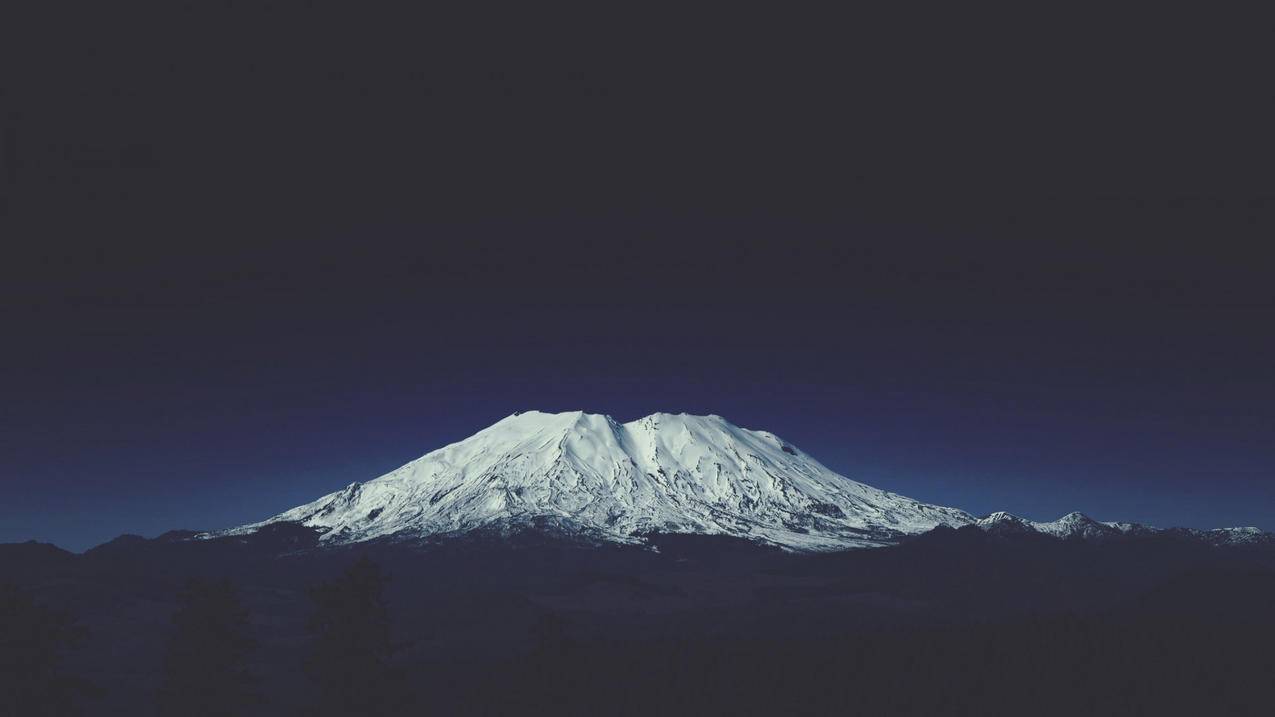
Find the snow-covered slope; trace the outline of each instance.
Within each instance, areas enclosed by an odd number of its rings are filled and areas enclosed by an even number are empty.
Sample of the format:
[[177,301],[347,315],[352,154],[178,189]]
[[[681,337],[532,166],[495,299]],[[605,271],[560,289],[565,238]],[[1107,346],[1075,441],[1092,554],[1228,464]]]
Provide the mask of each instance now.
[[381,538],[411,539],[488,527],[536,525],[607,540],[632,542],[651,531],[731,535],[799,550],[823,550],[880,545],[942,525],[958,527],[975,520],[962,510],[928,505],[844,478],[771,433],[742,429],[717,416],[655,414],[623,425],[608,416],[578,412],[550,414],[533,411],[509,416],[469,438],[430,453],[372,481],[358,483],[264,521],[221,534],[247,533],[270,523],[289,521],[324,530],[323,542],[342,543]]

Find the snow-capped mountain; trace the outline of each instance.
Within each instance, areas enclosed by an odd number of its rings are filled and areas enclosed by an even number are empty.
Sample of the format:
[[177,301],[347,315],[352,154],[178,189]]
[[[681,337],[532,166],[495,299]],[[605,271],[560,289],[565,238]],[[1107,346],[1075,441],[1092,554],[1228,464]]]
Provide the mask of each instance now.
[[296,523],[321,531],[321,544],[342,544],[377,539],[406,540],[461,534],[477,529],[512,530],[529,527],[595,540],[639,543],[649,532],[729,535],[794,550],[829,550],[886,545],[939,526],[974,526],[1001,536],[1039,534],[1065,540],[1101,541],[1160,533],[1221,546],[1275,545],[1275,536],[1251,527],[1205,531],[1178,528],[1160,529],[1134,523],[1100,522],[1075,511],[1052,522],[1035,522],[1001,511],[978,519],[959,509],[929,505],[840,476],[771,432],[742,429],[720,417],[660,413],[622,424],[608,416],[575,412],[553,414],[533,411],[511,415],[467,439],[445,446],[378,478],[346,488],[258,523],[200,536],[205,538],[249,534],[271,524]]
[[551,414],[532,411],[512,415],[466,439],[432,452],[374,480],[356,484],[256,524],[227,531],[221,535],[250,532],[270,523],[295,522],[324,531],[324,543],[345,543],[381,538],[406,539],[463,532],[482,527],[500,528],[533,525],[606,540],[633,542],[650,532],[723,534],[799,550],[824,550],[881,545],[943,525],[956,527],[972,523],[975,518],[958,509],[929,505],[845,478],[770,432],[742,429],[717,416],[657,414],[622,424],[607,416],[578,412]]

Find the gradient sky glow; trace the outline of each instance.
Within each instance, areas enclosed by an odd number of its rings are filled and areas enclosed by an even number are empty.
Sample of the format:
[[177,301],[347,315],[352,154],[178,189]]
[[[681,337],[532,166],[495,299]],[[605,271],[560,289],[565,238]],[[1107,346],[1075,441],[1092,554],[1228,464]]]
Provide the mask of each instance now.
[[[835,249],[821,249],[821,266],[797,273],[745,257],[760,254],[769,233],[793,235],[802,227],[668,224],[668,231],[737,236],[742,253],[718,257],[715,241],[653,242],[646,248],[686,263],[662,268],[637,255],[624,271],[601,271],[570,279],[564,269],[545,275],[517,256],[461,278],[444,278],[383,256],[343,269],[344,290],[329,291],[324,270],[293,266],[284,291],[273,291],[273,278],[239,279],[204,300],[202,288],[139,294],[136,302],[82,303],[56,323],[34,321],[23,327],[24,347],[6,418],[5,475],[13,479],[0,514],[0,541],[39,539],[80,550],[124,532],[154,535],[172,528],[220,528],[262,518],[358,480],[367,480],[519,410],[588,410],[627,420],[658,411],[717,413],[745,427],[771,429],[845,475],[905,495],[982,514],[1001,509],[1043,520],[1078,509],[1101,519],[1203,527],[1272,524],[1270,342],[1253,324],[1263,312],[1241,307],[1164,307],[1141,296],[1109,306],[1067,292],[1006,302],[992,294],[1014,288],[934,271],[914,259],[912,279],[875,275]],[[448,261],[471,265],[473,247],[451,251]],[[570,256],[574,241],[535,248]],[[1091,274],[1074,292],[1102,294]],[[1037,266],[1033,278],[1050,282],[1053,274]]]
[[588,410],[626,420],[658,411],[719,414],[744,427],[773,430],[844,475],[928,502],[1049,520],[1077,508],[1097,518],[1200,527],[1275,524],[1275,284],[1269,239],[1275,235],[1274,108],[1265,78],[1247,79],[1235,68],[1265,65],[1236,55],[1269,42],[1267,26],[1212,28],[1198,13],[1159,8],[1153,33],[1142,13],[1003,17],[990,25],[966,9],[877,11],[849,22],[809,22],[803,35],[785,35],[769,15],[734,7],[729,33],[718,14],[572,25],[461,35],[424,5],[370,19],[334,3],[163,5],[144,23],[101,3],[86,6],[69,27],[60,8],[34,8],[24,22],[32,46],[8,45],[22,71],[0,83],[0,541],[47,540],[78,551],[121,534],[219,528],[256,520],[391,469],[519,410]]

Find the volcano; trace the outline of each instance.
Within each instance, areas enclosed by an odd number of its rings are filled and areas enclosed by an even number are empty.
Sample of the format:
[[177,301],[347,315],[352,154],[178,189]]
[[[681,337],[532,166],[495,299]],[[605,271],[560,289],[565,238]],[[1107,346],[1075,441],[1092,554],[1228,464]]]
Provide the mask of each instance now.
[[407,540],[459,534],[479,529],[514,530],[531,527],[592,540],[639,542],[654,532],[726,535],[795,550],[831,550],[882,545],[941,526],[956,527],[973,523],[974,517],[959,509],[930,505],[857,482],[832,471],[794,445],[767,431],[743,429],[720,417],[659,413],[623,424],[608,416],[581,412],[553,413],[530,411],[509,416],[469,438],[434,451],[374,480],[357,483],[266,520],[220,534],[252,532],[273,523],[292,522],[322,531],[322,543],[335,544],[381,539]]

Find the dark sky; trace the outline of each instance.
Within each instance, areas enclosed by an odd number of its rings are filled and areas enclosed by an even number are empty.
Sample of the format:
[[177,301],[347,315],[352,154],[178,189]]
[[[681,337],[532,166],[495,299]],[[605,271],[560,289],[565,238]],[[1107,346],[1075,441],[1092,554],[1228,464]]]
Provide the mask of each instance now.
[[0,49],[0,314],[4,337],[0,365],[0,541],[41,539],[79,550],[122,533],[224,527],[261,518],[357,480],[366,480],[519,410],[589,410],[628,420],[657,411],[721,414],[744,427],[771,429],[850,477],[931,502],[1049,520],[1076,508],[1099,518],[1202,527],[1253,525],[1275,530],[1275,284],[1268,244],[1275,235],[1275,100],[1266,77],[1271,26],[1231,16],[1173,15],[975,14],[969,8],[821,17],[730,11],[588,15],[489,9],[479,18],[314,3],[99,5],[21,20],[26,40]]

